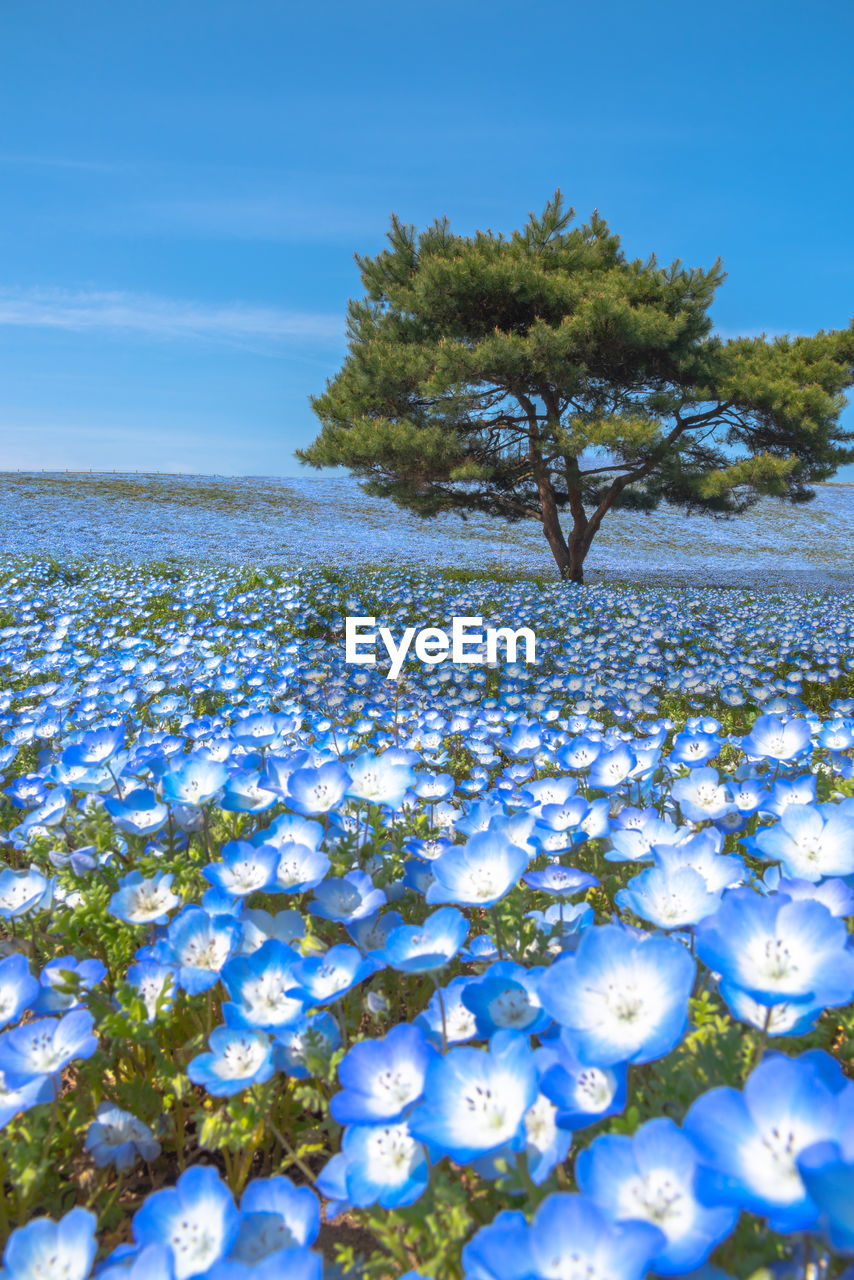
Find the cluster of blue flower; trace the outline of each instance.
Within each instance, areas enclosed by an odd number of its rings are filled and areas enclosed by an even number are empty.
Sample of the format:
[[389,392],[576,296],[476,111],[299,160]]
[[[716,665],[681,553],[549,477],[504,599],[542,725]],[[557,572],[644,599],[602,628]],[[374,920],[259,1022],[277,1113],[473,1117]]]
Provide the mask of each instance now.
[[[14,1180],[16,1153],[38,1140],[62,1173],[58,1222],[36,1186],[8,1238],[1,1276],[166,1280],[321,1276],[320,1217],[367,1223],[387,1255],[386,1271],[481,1280],[633,1280],[647,1275],[719,1275],[708,1259],[738,1270],[738,1230],[760,1219],[765,1261],[820,1253],[824,1269],[854,1251],[854,954],[848,928],[854,913],[854,613],[842,598],[627,589],[582,591],[390,576],[381,586],[327,576],[241,578],[239,571],[59,575],[42,564],[12,566],[0,588],[2,810],[0,814],[0,1179]],[[538,667],[407,667],[400,682],[343,666],[342,619],[350,611],[400,621],[438,612],[535,626],[545,654]],[[439,1222],[456,1186],[467,1208],[454,1240],[394,1247],[408,1209]],[[98,1264],[93,1208],[125,1236]],[[83,1164],[103,1178],[88,1197],[78,1183]],[[133,1093],[147,1070],[151,1093]]]

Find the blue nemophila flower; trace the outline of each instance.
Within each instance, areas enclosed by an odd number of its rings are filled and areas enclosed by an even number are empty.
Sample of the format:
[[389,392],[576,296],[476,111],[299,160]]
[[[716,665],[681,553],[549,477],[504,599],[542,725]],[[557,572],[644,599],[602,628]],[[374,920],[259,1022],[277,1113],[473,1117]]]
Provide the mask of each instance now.
[[[811,1199],[819,1210],[819,1225],[827,1233],[835,1250],[848,1254],[854,1253],[854,1108],[843,1103],[840,1108],[844,1115],[844,1126],[833,1138],[818,1142],[801,1151],[797,1159],[798,1171]],[[845,1274],[850,1278],[850,1269]]]
[[563,1280],[567,1277],[583,1276],[595,1280],[641,1280],[650,1266],[651,1260],[661,1249],[664,1239],[662,1232],[651,1224],[637,1221],[613,1223],[587,1196],[557,1193],[547,1197],[540,1206],[529,1227],[528,1244],[532,1264],[529,1275],[537,1280]]
[[110,855],[97,855],[95,846],[84,846],[69,850],[51,850],[48,854],[48,858],[52,866],[58,869],[70,867],[74,874],[82,878],[97,868],[100,862],[106,862]]
[[317,888],[323,880],[330,866],[329,858],[320,850],[303,844],[288,842],[281,848],[277,865],[275,880],[269,891],[296,894]]
[[680,942],[661,936],[636,937],[616,925],[605,925],[583,931],[575,954],[557,960],[540,978],[539,993],[544,1008],[557,1022],[571,1030],[580,1060],[600,1066],[623,1062],[648,1062],[669,1052],[680,1040],[687,1026],[688,1000],[693,984],[696,964]]
[[498,744],[504,753],[515,760],[530,760],[541,749],[543,742],[542,728],[534,721],[519,721],[513,726],[509,735],[498,740]]
[[404,849],[419,858],[429,862],[433,861],[453,846],[453,841],[443,837],[432,837],[425,839],[419,839],[409,836],[403,842]]
[[448,1044],[459,1044],[472,1039],[477,1035],[475,1015],[464,1005],[462,998],[470,979],[464,976],[455,977],[448,985],[434,992],[425,1010],[416,1017],[415,1025],[422,1027],[437,1046],[442,1044],[444,1031]]
[[258,831],[251,837],[251,842],[257,844],[272,844],[283,852],[288,850],[293,846],[298,845],[314,851],[318,850],[324,838],[324,829],[319,823],[301,815],[287,813],[278,816],[269,826]]
[[310,759],[310,753],[306,751],[301,751],[285,756],[274,754],[269,754],[265,756],[262,778],[262,785],[282,798],[287,798],[289,780],[292,774],[307,764]]
[[493,818],[505,816],[505,810],[500,803],[482,800],[467,805],[464,816],[454,815],[452,820],[455,831],[470,837],[487,830]]
[[145,1007],[148,1021],[153,1021],[159,1012],[167,1010],[173,1002],[173,995],[177,973],[177,967],[152,960],[143,959],[128,969],[127,981],[137,992]]
[[295,971],[301,960],[300,954],[288,945],[275,939],[269,939],[248,956],[235,956],[222,967],[222,981],[232,1001],[223,1006],[223,1014],[227,1024],[233,1027],[242,1026],[272,1033],[295,1025],[303,1016],[306,1000],[293,990],[297,982]]
[[105,768],[98,766],[88,768],[82,765],[68,763],[66,752],[62,757],[51,765],[46,772],[49,779],[74,791],[85,793],[108,792],[116,787],[115,775]]
[[832,916],[823,903],[807,900],[794,901],[783,895],[763,897],[747,889],[736,889],[726,895],[717,913],[696,927],[696,953],[712,970],[721,975],[720,992],[728,1002],[733,987],[768,1007],[787,1001],[836,1006],[848,1003],[854,994],[854,952],[847,948],[848,933],[844,922]]
[[401,881],[403,888],[414,890],[416,894],[425,898],[428,890],[435,882],[431,863],[425,862],[419,858],[408,859],[404,864],[404,875]]
[[817,737],[818,744],[828,750],[835,752],[844,752],[850,750],[854,743],[854,720],[842,718],[836,718],[823,726]]
[[377,959],[382,959],[389,933],[405,922],[398,911],[388,911],[374,914],[361,919],[353,920],[346,925],[347,931],[353,941],[363,953],[375,955]]
[[39,981],[31,974],[27,957],[20,953],[13,953],[0,960],[0,1028],[17,1021],[25,1010],[30,1008],[39,991]]
[[557,754],[558,761],[567,768],[575,771],[582,772],[588,770],[603,749],[602,740],[589,736],[582,735],[574,738],[560,749]]
[[316,887],[314,899],[309,907],[309,913],[320,918],[348,923],[355,920],[364,919],[376,913],[386,904],[386,896],[383,891],[375,888],[371,877],[361,870],[354,869],[341,878],[331,876]]
[[51,905],[54,882],[45,877],[33,864],[28,870],[16,870],[6,867],[0,873],[0,917],[10,920],[36,910],[45,909]]
[[315,1182],[315,1187],[327,1202],[326,1209],[327,1220],[331,1220],[353,1208],[348,1199],[346,1183],[347,1160],[345,1156],[340,1152],[330,1158],[320,1171]]
[[304,815],[310,815],[327,813],[338,805],[345,795],[350,782],[350,775],[345,767],[336,761],[331,761],[316,767],[304,767],[294,772],[289,778],[287,802],[289,807]]
[[717,771],[709,767],[701,767],[693,770],[690,774],[677,780],[671,790],[672,797],[677,802],[684,817],[691,822],[715,821],[724,818],[734,807],[729,789],[721,780]]
[[264,775],[259,771],[240,771],[230,775],[219,802],[220,808],[227,812],[244,813],[261,813],[272,807],[278,800],[277,792],[264,788]]
[[779,777],[772,785],[770,798],[761,806],[761,810],[780,817],[790,805],[815,805],[817,801],[817,777],[813,774],[808,774],[793,778]]
[[407,791],[415,782],[415,772],[409,764],[395,760],[389,751],[377,757],[365,752],[348,761],[347,770],[350,775],[346,793],[350,798],[399,810]]
[[488,1038],[501,1029],[512,1029],[529,1035],[539,1033],[551,1020],[542,1007],[538,992],[538,982],[545,970],[540,967],[529,969],[509,961],[497,960],[480,977],[470,979],[462,993],[462,1002],[475,1016],[478,1036]]
[[117,827],[127,834],[145,836],[157,832],[166,824],[169,814],[168,806],[159,801],[153,791],[143,788],[139,788],[124,794],[122,798],[107,796],[104,801],[104,806]]
[[205,1280],[280,1280],[286,1275],[288,1280],[322,1280],[322,1257],[305,1248],[292,1248],[277,1251],[254,1263],[239,1261],[231,1257],[217,1263],[205,1274]]
[[238,742],[248,747],[267,748],[273,743],[285,727],[287,717],[266,713],[242,715],[234,721],[231,727],[231,735]]
[[83,1002],[80,996],[102,981],[107,974],[106,966],[99,959],[91,958],[79,961],[69,956],[56,957],[45,965],[40,974],[40,991],[32,1006],[33,1012],[41,1014],[53,1014],[80,1007]]
[[744,767],[752,770],[753,766],[742,766],[736,773],[730,784],[730,790],[733,802],[742,816],[747,817],[766,807],[766,802],[770,801],[770,792],[765,789],[766,779],[749,774],[743,776]]
[[51,790],[45,800],[38,808],[31,810],[19,827],[13,830],[12,835],[19,833],[27,837],[38,827],[48,828],[59,825],[64,819],[71,797],[71,793],[67,787],[60,785]]
[[618,789],[632,773],[638,763],[636,755],[623,742],[612,747],[601,750],[592,762],[589,772],[589,785],[593,788],[610,793]]
[[628,885],[614,896],[616,904],[660,928],[668,930],[694,925],[716,911],[720,903],[720,895],[709,891],[705,880],[699,871],[690,866],[683,866],[672,869],[666,865],[648,868],[628,881]]
[[44,1102],[51,1101],[54,1097],[54,1088],[52,1079],[48,1076],[40,1075],[21,1082],[14,1077],[7,1081],[4,1071],[0,1071],[0,1131],[4,1128],[14,1117]]
[[272,1045],[268,1034],[243,1027],[226,1027],[214,1028],[209,1037],[209,1052],[198,1055],[189,1062],[186,1068],[187,1074],[192,1083],[203,1086],[212,1096],[230,1096],[254,1085],[265,1083],[274,1073]]
[[728,984],[724,994],[728,1010],[736,1019],[757,1029],[772,1038],[783,1036],[804,1034],[813,1027],[819,1016],[824,1012],[825,1005],[812,999],[786,1000],[769,1005],[760,1002],[736,986]]
[[79,740],[67,748],[64,754],[71,763],[91,766],[106,763],[125,745],[126,733],[125,724],[121,722],[114,726],[105,726],[82,734]]
[[533,1263],[529,1247],[529,1231],[527,1219],[521,1211],[502,1210],[492,1222],[481,1228],[463,1247],[462,1256],[465,1280],[531,1280]]
[[533,920],[540,933],[550,938],[549,947],[550,954],[556,951],[572,950],[576,948],[582,931],[592,925],[594,920],[594,912],[591,904],[584,902],[568,905],[560,901],[547,907],[545,911],[536,910],[525,913],[525,918]]
[[660,818],[653,810],[621,810],[609,832],[609,848],[605,854],[606,861],[630,862],[653,861],[654,850],[662,844],[677,839],[679,832],[675,824],[668,820]]
[[15,807],[21,809],[29,809],[38,807],[45,801],[48,795],[48,790],[41,776],[36,773],[30,773],[16,778],[10,786],[4,789],[4,793]]
[[92,1157],[96,1165],[103,1167],[114,1164],[118,1170],[125,1171],[133,1167],[138,1159],[149,1161],[156,1159],[160,1152],[161,1148],[150,1127],[131,1113],[113,1104],[105,1102],[98,1106],[95,1119],[90,1125],[86,1136],[85,1149]]
[[556,1039],[549,1039],[543,1048],[536,1051],[537,1066],[541,1074],[540,1087],[542,1092],[557,1108],[556,1124],[560,1127],[572,1131],[582,1129],[610,1115],[621,1113],[626,1104],[628,1071],[626,1063],[618,1063],[605,1067],[592,1066],[579,1061],[570,1033],[563,1029]]
[[530,782],[520,790],[520,799],[527,810],[537,817],[542,817],[546,808],[556,809],[555,817],[562,827],[578,825],[588,809],[586,799],[577,795],[577,779],[570,777],[550,777]]
[[495,940],[488,935],[482,934],[476,936],[469,941],[467,946],[462,949],[460,953],[461,959],[475,963],[486,963],[498,959],[499,954]]
[[54,1075],[75,1059],[90,1057],[97,1048],[97,1039],[93,1033],[93,1018],[87,1010],[75,1010],[59,1018],[42,1018],[8,1030],[0,1035],[0,1068],[9,1082],[16,1083],[28,1080],[35,1076]]
[[767,870],[758,888],[785,895],[794,900],[814,900],[822,903],[834,917],[845,918],[854,914],[854,889],[845,880],[838,878],[831,878],[818,883],[802,879],[793,879],[781,876],[777,867],[772,867]]
[[427,1067],[437,1057],[436,1052],[420,1028],[403,1023],[392,1028],[382,1040],[364,1040],[353,1046],[339,1063],[338,1074],[343,1089],[331,1099],[330,1108],[333,1118],[341,1124],[365,1124],[397,1121],[421,1098]]
[[489,907],[498,902],[517,882],[528,865],[530,854],[497,832],[487,831],[472,835],[465,845],[455,845],[429,865],[435,879],[426,892],[427,903],[453,903],[478,907]]
[[214,1168],[197,1165],[183,1172],[174,1188],[159,1190],[150,1195],[134,1216],[132,1223],[133,1235],[138,1245],[166,1244],[172,1256],[175,1280],[183,1280],[204,1274],[212,1265],[227,1255],[236,1240],[239,1229],[239,1215],[230,1192]]
[[240,937],[240,923],[232,917],[224,914],[211,915],[200,906],[187,906],[171,921],[165,938],[155,944],[151,958],[176,968],[176,983],[191,995],[207,990],[216,984],[223,966],[236,950]]
[[309,1246],[316,1240],[320,1227],[320,1203],[311,1188],[295,1186],[287,1176],[278,1175],[268,1178],[256,1178],[251,1181],[243,1194],[240,1205],[241,1217],[239,1233],[229,1256],[229,1260],[252,1264],[277,1254],[283,1267],[288,1268],[289,1257],[281,1251],[292,1251]]
[[38,1280],[42,1277],[60,1277],[64,1280],[88,1280],[96,1251],[95,1230],[98,1221],[93,1214],[77,1206],[57,1222],[47,1217],[36,1218],[11,1233],[6,1245],[3,1256],[3,1280]]
[[708,732],[698,729],[686,730],[675,736],[669,759],[674,763],[693,767],[704,765],[718,754],[723,744],[722,740],[714,730]]
[[572,867],[568,867],[555,863],[540,871],[529,872],[523,876],[524,882],[531,888],[562,897],[567,897],[586,890],[591,887],[598,885],[599,881],[595,876]]
[[118,891],[110,898],[109,912],[128,924],[165,924],[170,911],[180,904],[180,898],[171,888],[174,877],[172,873],[159,873],[150,878],[144,878],[140,871],[132,871],[120,879]]
[[256,845],[245,841],[235,840],[223,844],[221,851],[221,861],[208,864],[203,869],[203,875],[211,884],[229,894],[238,897],[245,897],[256,891],[269,891],[275,882],[281,852],[273,846],[264,844]]
[[561,854],[568,853],[587,840],[587,834],[574,828],[559,828],[548,826],[542,819],[535,822],[530,834],[530,842],[537,851],[551,857],[555,857]]
[[573,1141],[573,1133],[557,1124],[558,1108],[541,1092],[524,1116],[525,1142],[524,1150],[531,1179],[535,1185],[541,1185],[557,1165],[563,1163],[567,1156]]
[[190,806],[201,806],[210,802],[228,781],[228,769],[221,763],[196,755],[180,757],[178,764],[173,764],[161,775],[161,793],[166,803]]
[[503,1031],[494,1035],[488,1049],[454,1049],[428,1066],[423,1101],[409,1117],[413,1135],[461,1165],[506,1146],[513,1150],[519,1150],[525,1143],[524,1116],[537,1097],[537,1071],[528,1040],[518,1033]]
[[273,1052],[275,1068],[296,1079],[303,1079],[325,1072],[332,1054],[341,1044],[341,1032],[336,1020],[327,1010],[308,1016],[303,1016],[295,1023],[276,1032]]
[[430,803],[448,799],[453,793],[455,789],[455,780],[452,774],[448,773],[435,774],[425,771],[415,773],[412,789],[419,798]]
[[302,938],[305,933],[305,922],[303,917],[297,910],[287,909],[273,914],[261,908],[242,909],[239,917],[242,928],[242,932],[239,955],[251,955],[267,941],[276,940],[288,945]]
[[468,920],[455,907],[445,907],[433,912],[422,924],[417,926],[401,924],[389,932],[382,955],[386,963],[395,969],[404,972],[423,972],[434,971],[445,966],[456,955],[466,938],[469,930]]
[[651,1268],[659,1275],[681,1275],[705,1262],[713,1248],[732,1231],[738,1216],[738,1209],[729,1206],[705,1207],[697,1198],[694,1188],[699,1158],[696,1148],[669,1118],[661,1117],[643,1124],[632,1136],[602,1134],[577,1156],[576,1177],[580,1190],[591,1198],[612,1220],[648,1221],[666,1235],[666,1246],[651,1260]]
[[345,1159],[345,1181],[348,1200],[357,1207],[365,1208],[377,1203],[388,1209],[412,1204],[425,1191],[429,1177],[429,1167],[424,1146],[415,1138],[407,1121],[348,1126],[342,1137],[342,1154]]
[[335,1001],[376,971],[379,966],[376,960],[371,957],[363,957],[357,948],[344,944],[338,944],[329,949],[324,955],[304,958],[293,969],[294,985],[289,994],[303,997],[306,1005],[323,1005]]
[[809,723],[801,719],[791,719],[784,720],[775,715],[760,715],[754,723],[750,733],[741,739],[740,744],[742,750],[747,756],[782,761],[789,761],[801,754],[810,745],[811,731]]
[[797,1163],[800,1154],[816,1144],[838,1138],[841,1117],[850,1113],[853,1085],[846,1081],[838,1064],[824,1052],[815,1050],[794,1059],[771,1053],[750,1075],[742,1092],[726,1087],[712,1089],[692,1104],[684,1123],[684,1131],[697,1149],[702,1167],[698,1176],[698,1195],[705,1204],[731,1205],[768,1219],[770,1229],[786,1233],[811,1229],[818,1217],[818,1210],[802,1180]]
[[747,879],[747,873],[743,859],[737,855],[724,855],[720,852],[723,845],[723,834],[716,828],[704,828],[675,843],[653,845],[655,865],[672,873],[682,867],[690,867],[699,872],[711,894],[719,895],[723,890],[739,886]]
[[845,876],[854,872],[854,813],[840,805],[809,805],[793,804],[786,807],[778,821],[773,826],[759,828],[751,843],[749,850],[768,860],[779,861],[786,876],[817,882],[827,876]]

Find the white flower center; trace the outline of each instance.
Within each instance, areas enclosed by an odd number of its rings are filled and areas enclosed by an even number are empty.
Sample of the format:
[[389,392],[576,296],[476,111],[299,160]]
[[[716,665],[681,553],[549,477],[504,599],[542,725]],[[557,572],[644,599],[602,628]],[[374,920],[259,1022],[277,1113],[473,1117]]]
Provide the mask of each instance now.
[[368,1147],[372,1163],[376,1162],[377,1167],[388,1181],[405,1182],[418,1158],[418,1148],[406,1125],[378,1127],[368,1140]]
[[695,1213],[691,1197],[685,1193],[669,1169],[651,1171],[645,1175],[627,1180],[618,1191],[618,1217],[647,1220],[660,1228],[670,1239],[678,1238],[690,1229]]

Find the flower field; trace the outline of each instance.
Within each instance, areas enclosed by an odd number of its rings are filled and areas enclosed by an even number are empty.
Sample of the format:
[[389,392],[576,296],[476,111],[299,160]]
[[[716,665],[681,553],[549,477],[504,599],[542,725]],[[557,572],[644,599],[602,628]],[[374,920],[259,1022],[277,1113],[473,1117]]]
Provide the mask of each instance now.
[[[478,574],[90,562],[6,555],[0,563],[0,1220],[4,1280],[151,1280],[421,1276],[447,1280],[632,1280],[650,1276],[841,1276],[854,1257],[854,822],[854,596],[847,591],[632,585],[573,588],[542,580],[499,580]],[[372,615],[395,632],[462,615],[536,631],[538,664],[426,665],[410,657],[396,682],[378,667],[344,666],[345,616]]]

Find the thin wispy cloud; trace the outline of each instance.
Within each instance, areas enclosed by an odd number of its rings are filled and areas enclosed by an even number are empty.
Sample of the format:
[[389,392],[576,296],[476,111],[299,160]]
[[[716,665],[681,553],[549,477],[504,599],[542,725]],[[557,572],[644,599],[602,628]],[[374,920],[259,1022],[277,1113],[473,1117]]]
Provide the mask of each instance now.
[[217,304],[117,291],[72,291],[40,288],[30,289],[0,288],[0,325],[85,332],[94,331],[134,334],[160,340],[199,340],[241,345],[263,344],[275,346],[296,341],[333,343],[342,340],[344,333],[343,316],[284,308],[236,303]]

